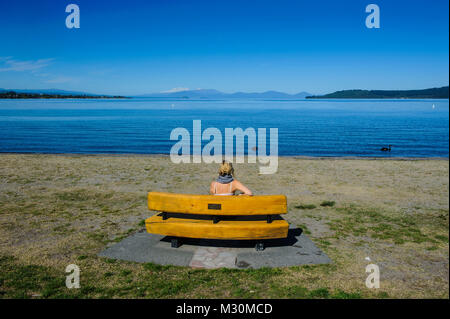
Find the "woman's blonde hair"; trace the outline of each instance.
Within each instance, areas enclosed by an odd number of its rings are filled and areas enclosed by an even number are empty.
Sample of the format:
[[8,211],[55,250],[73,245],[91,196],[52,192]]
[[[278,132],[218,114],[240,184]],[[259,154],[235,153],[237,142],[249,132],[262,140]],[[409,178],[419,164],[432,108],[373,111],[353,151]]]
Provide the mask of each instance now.
[[234,169],[231,163],[224,160],[223,160],[221,165],[219,169],[219,175],[223,176],[226,175],[234,175]]

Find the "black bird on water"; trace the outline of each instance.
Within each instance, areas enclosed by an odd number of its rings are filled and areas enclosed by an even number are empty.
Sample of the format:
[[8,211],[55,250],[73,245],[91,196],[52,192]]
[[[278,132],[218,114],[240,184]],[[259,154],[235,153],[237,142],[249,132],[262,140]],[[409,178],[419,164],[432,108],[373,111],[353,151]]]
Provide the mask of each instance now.
[[393,145],[388,145],[388,148],[386,147],[381,148],[380,150],[383,151],[389,151],[390,153],[391,149],[391,146]]

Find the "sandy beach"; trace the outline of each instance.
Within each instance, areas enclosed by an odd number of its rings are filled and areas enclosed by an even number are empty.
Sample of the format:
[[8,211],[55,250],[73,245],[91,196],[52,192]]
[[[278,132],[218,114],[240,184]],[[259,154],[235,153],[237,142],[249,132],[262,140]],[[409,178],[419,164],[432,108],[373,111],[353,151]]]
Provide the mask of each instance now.
[[[135,263],[101,258],[96,255],[106,247],[144,228],[143,220],[153,214],[146,207],[147,191],[206,194],[217,170],[217,164],[173,164],[168,156],[111,156],[2,154],[0,160],[0,296],[7,298],[16,297],[77,297],[216,298],[448,298],[449,280],[449,159],[436,160],[307,158],[279,157],[278,173],[271,175],[258,175],[258,164],[235,164],[236,177],[256,194],[286,194],[289,211],[285,218],[291,224],[297,225],[333,260],[333,264],[257,270],[205,270]],[[73,262],[82,268],[82,289],[65,289],[65,267]],[[365,268],[370,262],[380,266],[380,289],[368,289],[365,285],[366,275]]]

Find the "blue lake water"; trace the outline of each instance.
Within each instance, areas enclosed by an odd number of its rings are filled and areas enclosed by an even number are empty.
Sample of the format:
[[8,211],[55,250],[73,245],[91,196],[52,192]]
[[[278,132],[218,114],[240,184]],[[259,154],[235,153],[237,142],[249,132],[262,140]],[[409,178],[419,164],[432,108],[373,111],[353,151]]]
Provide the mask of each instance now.
[[[86,100],[0,100],[0,152],[39,153],[112,153],[167,154],[176,141],[170,141],[170,132],[177,127],[184,127],[192,133],[193,120],[202,120],[202,130],[216,126],[224,136],[225,128],[278,128],[278,155],[333,156],[449,157],[449,100],[309,100],[287,101],[241,100],[183,100],[151,99],[103,100],[90,99]],[[391,152],[381,152],[379,148],[393,144]]]

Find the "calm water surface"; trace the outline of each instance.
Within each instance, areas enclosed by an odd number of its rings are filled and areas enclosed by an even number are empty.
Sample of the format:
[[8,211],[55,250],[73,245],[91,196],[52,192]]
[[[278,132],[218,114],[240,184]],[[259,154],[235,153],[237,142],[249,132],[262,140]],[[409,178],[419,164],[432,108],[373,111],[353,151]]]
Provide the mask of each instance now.
[[[41,153],[111,153],[168,154],[175,141],[170,141],[170,132],[177,127],[184,127],[192,133],[193,120],[202,120],[202,130],[215,126],[224,134],[224,128],[278,128],[279,155],[334,156],[438,157],[449,157],[449,100],[309,100],[287,101],[241,100],[172,100],[160,99],[92,100],[0,100],[0,152]],[[391,153],[381,152],[379,148],[393,144]]]

